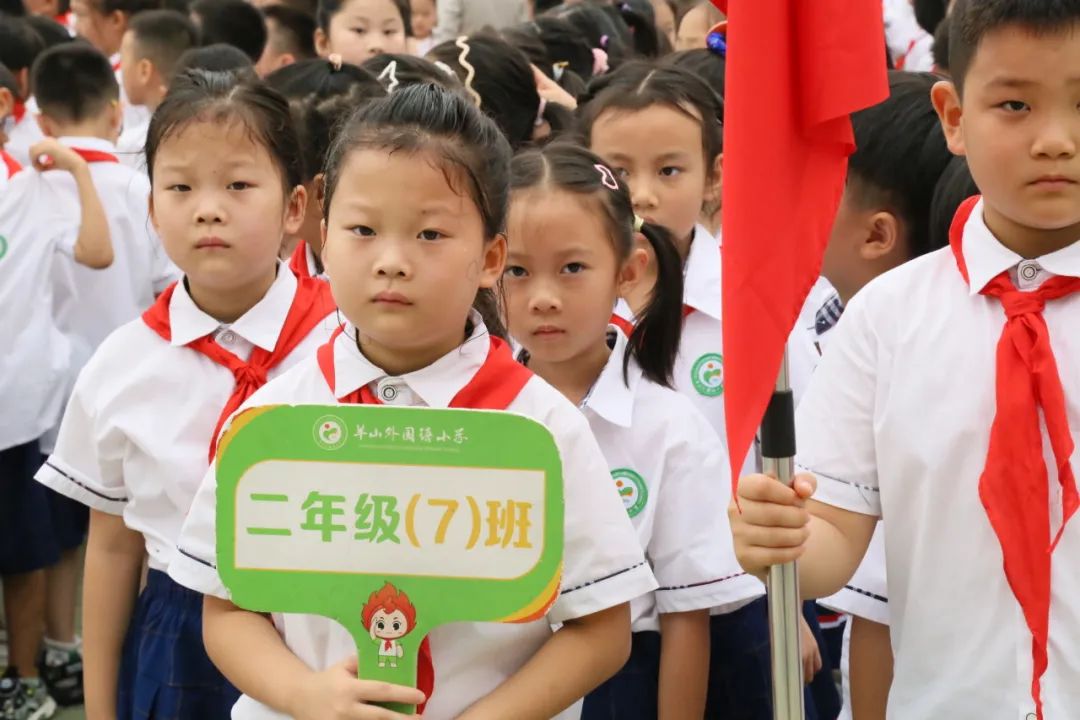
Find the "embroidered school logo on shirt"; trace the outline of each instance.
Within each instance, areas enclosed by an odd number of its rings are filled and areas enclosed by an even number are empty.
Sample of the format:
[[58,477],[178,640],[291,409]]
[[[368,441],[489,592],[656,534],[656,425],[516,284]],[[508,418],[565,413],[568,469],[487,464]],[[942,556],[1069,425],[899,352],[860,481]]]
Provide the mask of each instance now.
[[347,439],[344,422],[339,418],[332,415],[327,415],[319,418],[316,422],[314,429],[314,437],[317,444],[325,450],[335,450],[344,446]]
[[618,468],[611,471],[619,495],[630,518],[638,515],[644,508],[648,499],[647,487],[642,477],[633,470],[625,468]]
[[6,255],[8,248],[8,243],[6,237],[0,235],[0,260]]
[[714,353],[707,353],[698,358],[691,370],[691,380],[694,387],[701,395],[711,397],[717,396],[723,393],[723,360],[721,355]]

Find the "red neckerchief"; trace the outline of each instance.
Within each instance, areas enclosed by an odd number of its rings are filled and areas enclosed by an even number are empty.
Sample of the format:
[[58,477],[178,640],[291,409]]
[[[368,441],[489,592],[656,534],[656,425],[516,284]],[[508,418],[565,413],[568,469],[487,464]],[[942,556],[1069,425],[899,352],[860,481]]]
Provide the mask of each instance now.
[[103,151],[72,147],[71,149],[88,163],[119,163],[118,157],[113,154]]
[[[327,315],[335,305],[327,283],[306,278],[298,278],[296,292],[273,351],[269,352],[259,347],[254,348],[248,361],[244,361],[215,342],[212,333],[192,341],[185,345],[231,371],[235,379],[235,387],[222,410],[213,432],[207,460],[212,463],[216,452],[217,440],[224,423],[240,405],[267,381],[267,373],[289,355]],[[145,323],[167,342],[171,341],[170,301],[176,286],[173,282],[141,317]]]
[[[1033,292],[1017,291],[1007,270],[994,278],[979,293],[1000,300],[1006,320],[996,349],[996,405],[986,462],[979,483],[980,498],[1002,549],[1006,577],[1032,634],[1033,675],[1031,689],[1038,719],[1042,720],[1041,678],[1047,668],[1052,554],[1066,525],[1080,506],[1080,498],[1069,459],[1074,450],[1062,385],[1043,312],[1046,303],[1080,291],[1080,278],[1060,276],[1049,279]],[[1062,488],[1063,524],[1055,537],[1051,538],[1048,473],[1042,451],[1040,408],[1045,421]],[[964,227],[979,198],[974,196],[960,206],[950,229],[950,242],[961,276],[969,283],[962,245]]]
[[306,242],[301,241],[295,248],[289,260],[289,267],[300,277],[313,277],[311,270],[308,263]]
[[0,160],[5,168],[7,176],[9,179],[22,170],[22,166],[9,154],[0,148]]
[[[634,323],[631,321],[613,312],[608,323],[616,326],[623,331],[628,338],[634,330]],[[696,310],[690,306],[684,304],[682,310],[682,317],[684,320]]]
[[26,113],[26,106],[24,100],[15,99],[13,104],[12,115],[16,123],[21,122]]
[[[460,408],[506,410],[533,375],[527,368],[515,361],[506,343],[492,335],[487,356],[483,364],[474,376],[454,397],[449,404],[449,408]],[[429,700],[434,689],[435,677],[429,641],[426,636],[421,643],[418,658],[418,688]],[[334,348],[335,342],[345,328],[339,327],[333,334],[328,342],[319,348],[317,357],[319,366],[327,385],[336,398]],[[353,404],[382,404],[366,384],[361,388],[337,399],[342,403]],[[417,712],[423,713],[423,704]]]

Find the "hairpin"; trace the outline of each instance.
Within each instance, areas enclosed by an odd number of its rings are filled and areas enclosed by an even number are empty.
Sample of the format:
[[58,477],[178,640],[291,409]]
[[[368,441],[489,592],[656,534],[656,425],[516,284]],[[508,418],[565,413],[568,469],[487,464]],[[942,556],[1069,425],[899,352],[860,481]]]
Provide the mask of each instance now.
[[327,56],[327,61],[331,64],[333,71],[340,71],[342,67],[343,59],[341,55],[336,53],[332,53]]
[[600,44],[601,48],[606,49],[608,45],[609,41],[609,37],[606,33],[600,37]]
[[592,48],[593,62],[593,67],[592,72],[593,76],[603,75],[609,71],[609,55],[605,50],[597,48]]
[[614,191],[618,191],[619,187],[618,183],[610,168],[600,163],[598,163],[593,166],[599,171],[602,185],[605,187]]
[[386,88],[387,94],[392,94],[399,85],[399,81],[396,76],[397,60],[392,60],[377,77],[380,82],[386,80]]
[[457,75],[453,69],[449,65],[442,61],[435,61],[433,64],[451,78],[457,80]]
[[460,66],[466,71],[466,75],[464,83],[475,104],[478,108],[482,107],[482,98],[478,92],[471,86],[476,74],[475,68],[467,59],[471,49],[468,44],[468,40],[467,36],[460,36],[456,39],[455,45],[462,50],[457,59]]
[[709,32],[706,39],[706,46],[710,51],[719,56],[726,59],[727,47],[726,37],[727,21],[721,21],[712,27]]
[[645,223],[643,218],[635,214],[634,219],[634,232],[641,232]]
[[552,64],[552,69],[553,79],[557,82],[561,81],[566,69],[569,65],[568,61],[563,61]]
[[541,97],[536,118],[534,124],[535,128],[540,126],[545,122],[544,115],[548,102],[546,98]]

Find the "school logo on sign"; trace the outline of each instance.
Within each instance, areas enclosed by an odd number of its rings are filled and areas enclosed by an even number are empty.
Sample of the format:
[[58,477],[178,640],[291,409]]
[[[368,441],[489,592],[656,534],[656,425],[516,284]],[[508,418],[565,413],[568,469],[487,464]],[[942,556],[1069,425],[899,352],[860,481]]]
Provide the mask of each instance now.
[[715,353],[708,353],[700,357],[694,364],[691,371],[691,379],[694,387],[700,395],[710,397],[718,396],[723,393],[723,383],[724,377],[722,356]]
[[645,507],[648,499],[648,491],[644,479],[636,472],[627,468],[618,468],[610,472],[615,483],[617,491],[630,518],[636,517]]
[[343,447],[347,440],[347,435],[344,422],[338,417],[331,415],[327,415],[317,419],[314,429],[314,437],[317,444],[325,450],[335,450]]

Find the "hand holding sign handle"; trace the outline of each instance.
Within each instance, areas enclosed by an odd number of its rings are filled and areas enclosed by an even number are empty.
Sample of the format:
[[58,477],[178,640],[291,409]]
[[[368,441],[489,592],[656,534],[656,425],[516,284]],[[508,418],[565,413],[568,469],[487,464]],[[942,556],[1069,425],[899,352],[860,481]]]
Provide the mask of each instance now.
[[296,720],[332,720],[365,717],[361,704],[385,707],[389,709],[398,709],[401,718],[416,717],[410,709],[425,700],[422,693],[414,688],[375,681],[358,679],[358,663],[356,657],[352,657],[314,675],[314,680],[306,685],[305,690],[308,699],[302,699],[297,704],[307,710],[294,716]]
[[[438,626],[454,622],[524,622],[541,618],[557,597],[560,586],[563,539],[562,463],[550,431],[531,419],[503,412],[352,405],[348,406],[274,406],[252,409],[236,418],[219,445],[217,463],[217,555],[219,572],[236,605],[253,611],[320,615],[339,622],[355,643],[360,680],[424,689],[430,685],[430,658],[424,638]],[[337,686],[341,672],[320,675],[333,691],[362,693],[362,685]],[[412,713],[411,699],[374,698],[396,712]],[[332,647],[341,641],[330,631]]]

